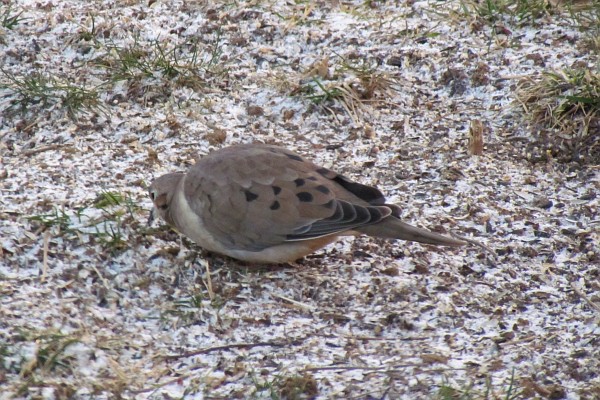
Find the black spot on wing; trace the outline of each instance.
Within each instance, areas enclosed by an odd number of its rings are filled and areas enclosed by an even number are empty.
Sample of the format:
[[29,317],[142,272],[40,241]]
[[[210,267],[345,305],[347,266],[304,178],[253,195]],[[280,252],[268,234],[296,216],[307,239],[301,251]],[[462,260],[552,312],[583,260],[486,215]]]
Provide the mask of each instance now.
[[305,180],[301,178],[297,178],[299,179],[294,180],[294,182],[297,188],[298,187],[303,186],[305,184]]
[[321,175],[325,176],[331,173],[332,171],[326,168],[323,167],[318,169],[315,171]]
[[305,178],[312,181],[316,181],[317,179],[317,178],[313,176],[308,176],[310,177]]
[[277,186],[272,186],[273,191],[274,195],[278,195],[281,191],[282,190],[281,187]]
[[257,199],[258,197],[258,195],[248,190],[246,190],[244,191],[245,197],[247,202],[251,202]]
[[276,200],[274,201],[273,202],[270,207],[271,210],[276,210],[280,208],[280,203]]
[[302,202],[309,202],[313,201],[313,196],[311,193],[307,192],[300,192],[296,194],[297,198]]

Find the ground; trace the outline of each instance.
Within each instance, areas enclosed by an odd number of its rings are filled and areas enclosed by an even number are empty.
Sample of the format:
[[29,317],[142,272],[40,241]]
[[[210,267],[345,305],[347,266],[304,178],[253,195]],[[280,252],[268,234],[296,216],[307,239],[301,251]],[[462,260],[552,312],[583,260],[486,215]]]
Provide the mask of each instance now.
[[[523,81],[539,79],[544,72],[596,66],[598,55],[588,47],[586,33],[567,10],[548,4],[530,15],[499,9],[486,14],[469,1],[331,2],[240,1],[235,3],[183,1],[17,1],[1,4],[0,63],[2,74],[0,132],[0,399],[347,398],[409,399],[502,398],[600,399],[600,314],[599,165],[565,158],[539,144],[539,129],[527,120],[527,110],[516,100]],[[363,237],[344,239],[294,264],[253,266],[208,253],[160,223],[146,226],[151,203],[145,191],[152,179],[164,173],[184,170],[213,149],[247,141],[279,144],[365,184],[376,185],[401,209],[406,222],[471,240],[469,246],[453,249]]]

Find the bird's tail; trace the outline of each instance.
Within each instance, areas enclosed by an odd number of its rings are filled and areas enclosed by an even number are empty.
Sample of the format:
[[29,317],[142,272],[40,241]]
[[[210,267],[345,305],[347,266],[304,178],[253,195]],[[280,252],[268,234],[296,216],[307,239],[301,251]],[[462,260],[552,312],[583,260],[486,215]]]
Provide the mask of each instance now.
[[397,218],[393,217],[389,217],[380,222],[372,225],[363,226],[355,230],[370,236],[392,239],[398,239],[442,246],[461,246],[467,244],[464,241],[448,237],[420,228],[402,222]]

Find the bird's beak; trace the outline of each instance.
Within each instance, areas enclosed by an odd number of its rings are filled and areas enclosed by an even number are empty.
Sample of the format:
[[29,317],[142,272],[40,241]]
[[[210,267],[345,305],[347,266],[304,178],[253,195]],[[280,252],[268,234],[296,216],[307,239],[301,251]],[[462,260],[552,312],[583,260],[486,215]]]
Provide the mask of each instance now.
[[155,218],[155,207],[153,207],[150,212],[149,217],[147,222],[147,226],[151,226]]

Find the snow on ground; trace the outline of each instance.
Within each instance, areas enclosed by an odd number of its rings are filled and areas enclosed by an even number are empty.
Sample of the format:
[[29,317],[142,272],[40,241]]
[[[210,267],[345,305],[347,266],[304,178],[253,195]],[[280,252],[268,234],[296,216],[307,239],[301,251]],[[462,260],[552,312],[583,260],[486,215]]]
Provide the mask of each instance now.
[[[0,374],[2,398],[302,398],[434,398],[453,389],[482,399],[488,389],[496,397],[589,399],[600,398],[600,254],[598,228],[598,166],[575,166],[551,161],[532,164],[523,154],[531,133],[512,103],[518,79],[548,70],[599,62],[577,44],[582,34],[559,18],[545,17],[534,23],[490,24],[460,12],[459,2],[311,2],[55,1],[42,2],[23,0],[12,2],[12,12],[23,12],[16,26],[0,31],[0,63],[5,76],[45,76],[98,91],[104,108],[70,118],[59,103],[31,104],[26,112],[14,111],[9,90],[2,90],[0,126]],[[150,205],[145,189],[152,179],[168,171],[185,170],[199,156],[226,145],[254,141],[280,144],[364,183],[377,185],[397,204],[408,222],[474,239],[492,251],[474,245],[454,250],[367,238],[345,239],[293,265],[254,268],[205,252],[163,226],[145,227]],[[319,82],[357,86],[361,63],[374,67],[368,74],[387,77],[387,88],[378,87],[373,98],[351,108],[337,101],[314,104],[305,90]],[[171,78],[157,68],[157,43],[186,49],[190,56],[195,42],[202,61],[186,85],[184,69]],[[485,153],[478,158],[467,152],[469,126],[477,119],[485,124]],[[155,62],[147,75],[124,68],[126,48],[143,50],[137,57]]]

